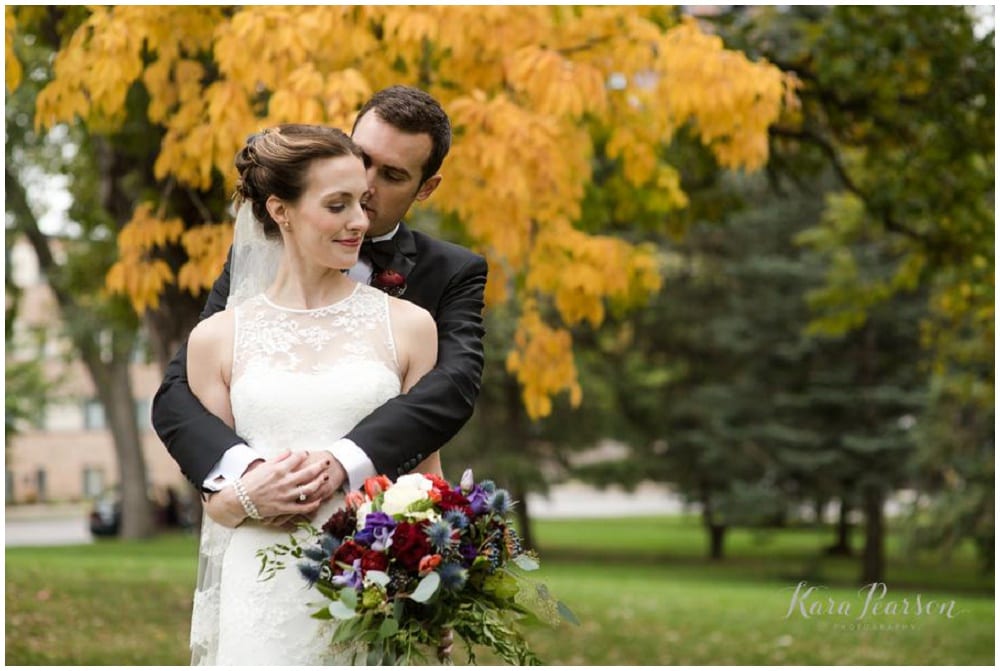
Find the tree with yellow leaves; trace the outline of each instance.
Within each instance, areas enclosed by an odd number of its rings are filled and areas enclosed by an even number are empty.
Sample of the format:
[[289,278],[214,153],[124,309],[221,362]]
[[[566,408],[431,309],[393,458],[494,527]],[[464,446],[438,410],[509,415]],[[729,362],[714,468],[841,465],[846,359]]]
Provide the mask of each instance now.
[[[653,248],[578,225],[598,146],[612,160],[614,188],[654,193],[663,212],[686,205],[677,171],[658,152],[682,128],[690,129],[724,167],[756,169],[767,160],[767,131],[792,93],[780,70],[764,62],[752,62],[674,10],[651,7],[432,7],[115,6],[95,8],[65,36],[53,65],[54,78],[38,97],[35,123],[42,129],[62,123],[84,123],[93,132],[114,132],[128,118],[127,99],[138,91],[148,100],[141,114],[163,134],[153,169],[161,194],[135,194],[134,214],[119,234],[120,259],[107,276],[108,289],[127,294],[138,311],[154,309],[172,284],[197,293],[211,285],[225,257],[231,228],[221,207],[189,219],[177,218],[162,195],[178,185],[216,203],[234,187],[233,156],[249,133],[282,122],[323,123],[349,129],[357,109],[374,91],[397,82],[421,87],[439,99],[452,119],[456,141],[444,167],[446,178],[431,203],[443,227],[487,257],[491,270],[486,302],[515,305],[517,324],[506,367],[518,378],[528,415],[537,418],[550,413],[552,396],[565,391],[579,401],[571,328],[579,324],[600,325],[609,304],[624,308],[640,306],[661,284]],[[175,270],[158,255],[165,246],[182,244],[188,259]]]

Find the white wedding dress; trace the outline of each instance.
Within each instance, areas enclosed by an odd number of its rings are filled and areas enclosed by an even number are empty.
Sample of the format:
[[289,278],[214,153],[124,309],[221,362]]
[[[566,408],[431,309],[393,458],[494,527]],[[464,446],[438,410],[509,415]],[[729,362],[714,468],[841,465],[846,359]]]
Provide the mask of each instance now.
[[[286,449],[315,451],[332,444],[376,408],[401,392],[400,374],[389,318],[387,294],[360,283],[347,298],[321,309],[299,310],[280,307],[261,294],[236,306],[234,356],[230,397],[237,433],[264,457],[271,457]],[[347,654],[332,655],[329,643],[336,623],[311,618],[310,602],[319,602],[323,597],[307,587],[293,560],[266,583],[258,578],[260,559],[255,556],[259,549],[288,541],[288,531],[275,530],[249,520],[233,530],[216,525],[206,516],[203,526],[199,579],[192,620],[191,644],[194,664],[243,665],[305,665],[350,663]],[[312,522],[318,528],[343,502],[337,496],[319,509]]]

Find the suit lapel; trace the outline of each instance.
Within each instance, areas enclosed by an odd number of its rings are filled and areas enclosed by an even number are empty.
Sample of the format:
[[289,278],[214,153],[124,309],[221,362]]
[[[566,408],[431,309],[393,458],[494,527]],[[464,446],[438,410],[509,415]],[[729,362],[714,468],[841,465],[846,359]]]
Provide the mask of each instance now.
[[416,240],[414,234],[404,223],[400,222],[399,229],[394,237],[399,252],[414,263],[413,269],[407,279],[407,290],[401,297],[429,310],[436,301],[427,295],[427,283],[419,280],[427,269],[422,266],[418,257]]
[[412,231],[406,226],[404,222],[399,222],[399,229],[393,239],[396,244],[397,250],[412,261],[416,262],[417,251],[416,244]]

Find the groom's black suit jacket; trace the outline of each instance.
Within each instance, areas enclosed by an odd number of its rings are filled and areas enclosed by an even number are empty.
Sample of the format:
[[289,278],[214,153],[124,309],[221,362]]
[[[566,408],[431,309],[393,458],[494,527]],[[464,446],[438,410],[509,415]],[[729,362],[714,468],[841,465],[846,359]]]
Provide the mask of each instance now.
[[[419,381],[408,393],[395,397],[369,415],[346,436],[364,450],[378,471],[394,479],[406,473],[452,438],[471,416],[480,385],[483,363],[483,325],[482,316],[487,269],[485,259],[462,247],[411,230],[401,223],[393,240],[416,263],[408,277],[404,298],[428,310],[438,325],[438,357],[436,367]],[[157,433],[185,475],[199,489],[206,477],[228,448],[244,441],[220,419],[207,411],[189,389],[186,371],[187,344],[183,345],[168,366],[163,381],[153,401],[152,420]],[[201,318],[205,318],[225,308],[229,290],[229,260],[213,286]]]

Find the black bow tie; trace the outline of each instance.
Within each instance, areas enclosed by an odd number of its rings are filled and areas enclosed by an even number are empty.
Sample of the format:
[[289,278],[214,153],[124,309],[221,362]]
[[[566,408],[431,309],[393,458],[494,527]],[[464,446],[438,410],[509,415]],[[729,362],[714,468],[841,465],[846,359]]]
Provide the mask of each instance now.
[[370,261],[376,273],[384,269],[392,270],[406,277],[409,275],[415,264],[411,257],[415,255],[415,248],[411,249],[412,245],[404,244],[403,236],[396,234],[392,238],[376,241],[367,238],[363,240],[360,253]]
[[376,241],[366,238],[362,241],[361,254],[365,256],[377,269],[384,269],[388,268],[397,252],[397,248],[394,238]]

